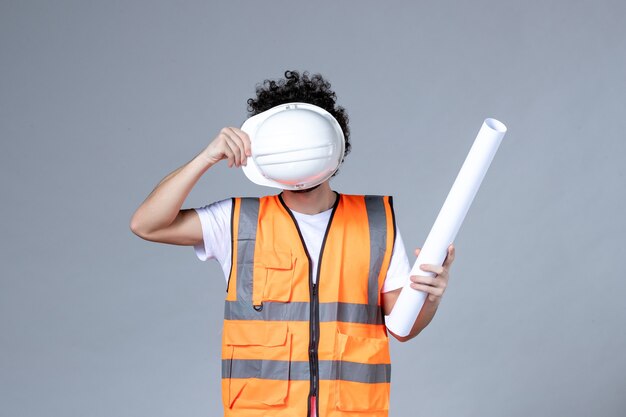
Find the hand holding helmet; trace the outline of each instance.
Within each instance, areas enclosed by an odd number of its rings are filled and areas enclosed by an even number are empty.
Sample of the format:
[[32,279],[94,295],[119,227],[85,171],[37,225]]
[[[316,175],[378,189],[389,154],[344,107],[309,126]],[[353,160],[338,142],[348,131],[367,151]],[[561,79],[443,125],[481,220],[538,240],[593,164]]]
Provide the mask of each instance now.
[[240,129],[235,127],[224,127],[201,154],[211,165],[216,163],[223,159],[227,159],[229,167],[246,165],[247,159],[251,154],[251,144],[248,134]]

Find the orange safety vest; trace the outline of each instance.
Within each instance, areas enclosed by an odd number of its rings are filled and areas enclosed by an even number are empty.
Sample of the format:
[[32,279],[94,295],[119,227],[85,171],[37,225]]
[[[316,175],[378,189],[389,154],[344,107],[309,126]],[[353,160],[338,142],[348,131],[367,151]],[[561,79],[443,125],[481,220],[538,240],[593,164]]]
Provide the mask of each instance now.
[[[361,196],[338,194],[321,247],[318,271],[313,271],[311,261],[296,221],[280,195],[257,198],[234,198],[231,223],[232,241],[232,264],[227,289],[222,344],[222,397],[225,416],[247,417],[260,416],[293,417],[388,416],[391,370],[388,337],[381,305],[381,290],[391,258],[395,236],[395,223],[391,196]],[[317,416],[311,416],[311,397],[317,400]],[[316,285],[312,280],[312,274],[317,274]]]

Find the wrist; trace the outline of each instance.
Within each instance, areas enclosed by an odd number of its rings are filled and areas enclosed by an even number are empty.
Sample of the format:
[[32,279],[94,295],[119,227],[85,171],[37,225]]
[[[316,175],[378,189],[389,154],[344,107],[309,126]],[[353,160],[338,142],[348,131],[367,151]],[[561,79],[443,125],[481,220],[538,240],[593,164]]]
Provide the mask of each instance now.
[[207,168],[213,165],[216,161],[212,158],[209,155],[206,151],[206,149],[202,151],[196,156],[196,160],[197,159],[207,166]]
[[425,303],[429,305],[429,306],[433,308],[437,308],[439,305],[441,301],[441,297],[437,297],[433,300],[432,301],[430,297],[427,297]]

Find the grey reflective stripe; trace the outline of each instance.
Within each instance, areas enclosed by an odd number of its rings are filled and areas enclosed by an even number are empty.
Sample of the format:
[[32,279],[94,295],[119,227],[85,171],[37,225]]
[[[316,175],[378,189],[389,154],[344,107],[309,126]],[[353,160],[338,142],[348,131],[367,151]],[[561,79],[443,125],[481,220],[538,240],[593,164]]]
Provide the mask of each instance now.
[[288,303],[264,301],[262,311],[257,311],[254,309],[251,301],[225,301],[225,313],[224,318],[228,320],[259,320],[282,321],[309,321],[310,307],[308,302],[290,302]]
[[319,303],[320,318],[320,322],[333,322],[331,321],[358,323],[373,324],[383,324],[382,310],[379,306],[368,304],[359,304],[340,302],[333,302],[329,303]]
[[[226,359],[222,359],[222,378],[257,378],[282,380],[295,378],[290,378],[290,361],[244,359],[234,360]],[[299,370],[299,374],[303,374],[308,373],[308,362],[302,362],[307,366],[306,370],[303,369]]]
[[342,361],[333,361],[333,367],[335,362],[336,362],[339,369],[338,373],[339,375],[337,379],[356,382],[371,383],[390,383],[391,364],[368,364],[352,362]]
[[387,230],[386,219],[386,215],[383,197],[379,196],[365,196],[365,201],[369,225],[370,243],[370,258],[368,288],[368,304],[375,305],[378,303],[378,277],[380,272],[386,249]]
[[240,198],[240,207],[237,242],[237,300],[242,303],[252,304],[252,286],[255,244],[257,228],[259,208],[259,198]]
[[[262,311],[256,311],[252,306],[251,302],[225,301],[225,319],[230,320],[259,320],[282,321],[309,321],[310,307],[308,302],[291,302],[287,303],[264,301]],[[383,324],[383,320],[381,307],[376,305],[372,305],[336,302],[319,303],[320,318],[320,322],[331,322],[335,321],[342,322],[373,324]]]
[[[302,361],[292,362],[286,361],[264,360],[222,359],[222,378],[254,378],[287,380],[309,380],[309,361]],[[365,383],[390,383],[391,364],[368,364],[344,361],[326,361],[322,360],[318,362],[320,380],[341,380]]]

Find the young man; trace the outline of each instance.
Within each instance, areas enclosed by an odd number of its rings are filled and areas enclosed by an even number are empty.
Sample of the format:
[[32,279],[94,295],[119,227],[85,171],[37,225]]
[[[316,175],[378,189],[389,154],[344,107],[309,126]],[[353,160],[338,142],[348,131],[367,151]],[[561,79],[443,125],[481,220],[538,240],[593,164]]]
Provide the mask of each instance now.
[[[348,120],[345,110],[335,104],[336,96],[329,83],[319,75],[286,71],[285,78],[278,81],[267,80],[257,88],[256,97],[248,100],[250,116],[308,106],[325,117],[339,135],[343,152],[330,172],[317,181],[306,181],[296,186],[268,180],[283,189],[281,193],[260,198],[231,198],[192,209],[181,209],[183,202],[199,178],[214,164],[226,159],[229,167],[246,167],[246,175],[252,179],[251,170],[259,170],[260,156],[253,161],[249,134],[236,127],[226,127],[193,159],[164,178],[134,213],[130,226],[133,232],[144,239],[157,242],[193,246],[199,259],[217,259],[222,267],[227,285],[222,352],[222,397],[225,416],[350,416],[358,412],[370,416],[387,416],[389,407],[390,367],[388,336],[383,317],[390,313],[410,271],[403,242],[395,223],[391,198],[384,196],[356,196],[337,193],[330,188],[329,180],[350,150]],[[409,335],[395,338],[404,342],[416,336],[433,318],[447,284],[455,249],[451,244],[444,266],[423,265],[421,269],[435,273],[435,277],[413,276],[411,287],[429,295]],[[269,170],[276,160],[270,158]],[[295,104],[276,110],[287,103]],[[288,156],[291,151],[277,153]]]

